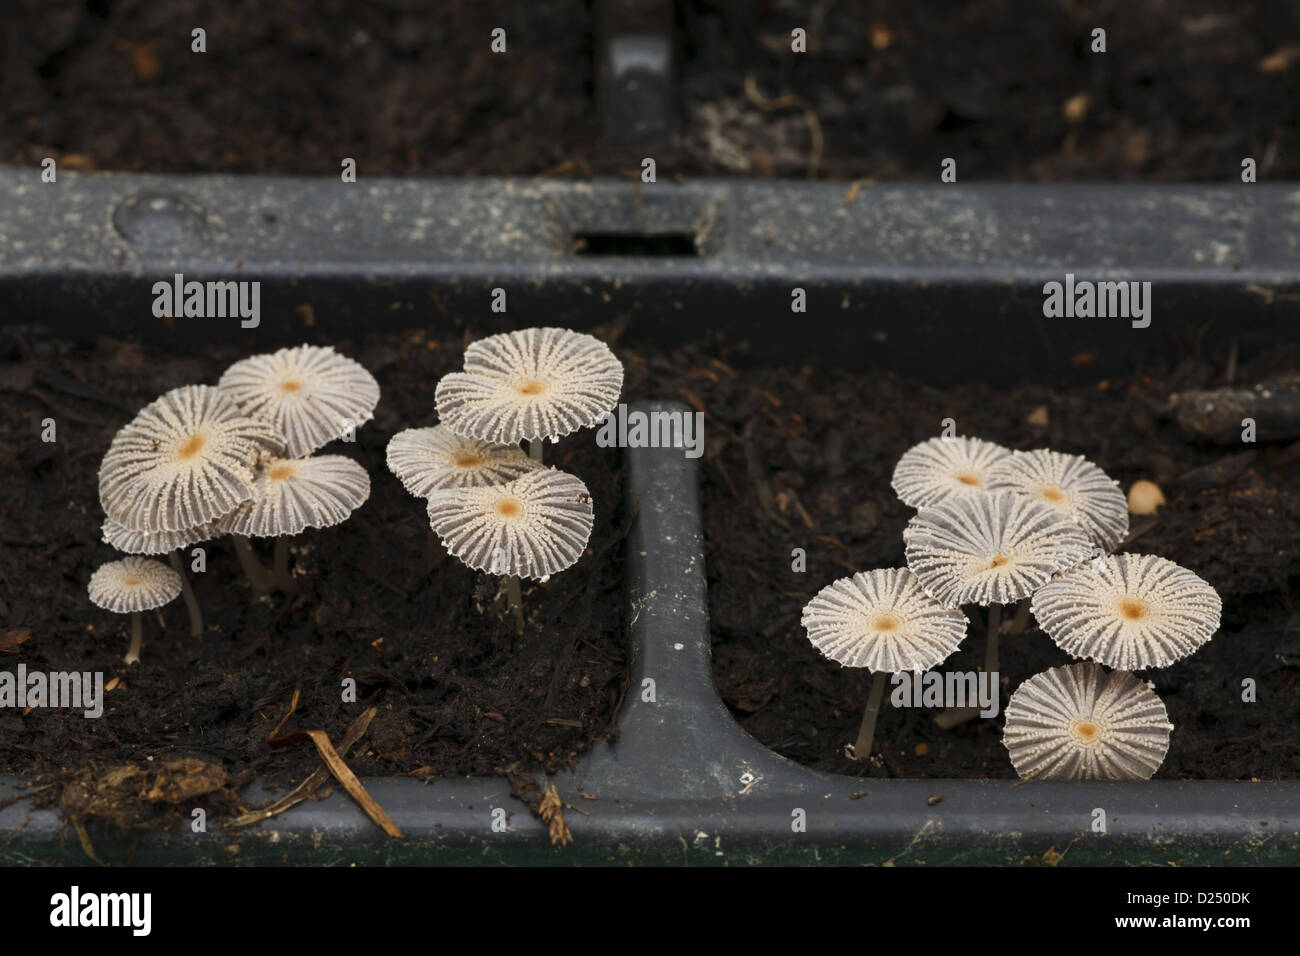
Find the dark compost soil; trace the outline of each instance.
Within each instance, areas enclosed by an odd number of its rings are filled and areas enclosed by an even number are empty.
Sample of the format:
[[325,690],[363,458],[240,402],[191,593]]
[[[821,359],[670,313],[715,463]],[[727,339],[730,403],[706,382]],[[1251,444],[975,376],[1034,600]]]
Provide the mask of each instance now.
[[[1300,10],[1283,0],[1134,3],[1129,0],[970,0],[961,4],[882,0],[807,3],[794,0],[687,0],[678,5],[678,134],[655,152],[661,176],[733,175],[936,180],[942,157],[956,158],[960,180],[1236,180],[1243,157],[1255,157],[1261,178],[1295,178],[1300,171],[1300,135],[1293,114],[1300,91]],[[174,0],[162,4],[123,0],[18,0],[0,28],[0,161],[30,165],[54,156],[62,168],[338,174],[342,157],[355,157],[361,174],[627,174],[639,172],[640,155],[624,155],[602,142],[596,98],[594,4],[588,0],[447,0],[432,5],[421,0]],[[497,25],[507,30],[508,53],[490,52],[490,33]],[[207,53],[191,53],[190,32],[197,25],[207,30]],[[790,30],[807,30],[808,53],[791,53]],[[1107,53],[1089,52],[1094,27],[1107,30]]]
[[[74,819],[95,817],[139,828],[178,823],[195,802],[220,816],[244,809],[238,790],[256,776],[287,788],[320,764],[303,731],[323,728],[336,743],[367,705],[378,714],[347,760],[359,775],[505,774],[528,797],[536,772],[556,770],[610,732],[627,683],[622,546],[629,522],[620,497],[620,458],[579,437],[562,442],[552,459],[585,478],[598,505],[591,552],[576,569],[525,591],[530,633],[517,641],[494,587],[447,557],[429,536],[420,506],[383,467],[383,447],[395,430],[432,420],[432,382],[458,363],[462,343],[414,334],[373,336],[347,349],[377,374],[384,394],[375,420],[359,430],[357,443],[329,449],[355,456],[372,473],[372,499],[344,525],[295,540],[300,594],[253,600],[224,541],[211,543],[208,573],[194,576],[209,627],[192,641],[180,601],[146,620],[145,663],[125,668],[126,624],[88,605],[84,588],[92,569],[113,554],[100,540],[95,473],[107,441],[138,407],[168,388],[213,378],[242,352],[216,345],[199,358],[105,338],[84,348],[10,328],[0,331],[3,403],[0,662],[5,668],[101,670],[121,678],[102,721],[55,709],[0,713],[0,769],[49,786],[37,799],[60,803]],[[1012,777],[996,719],[939,731],[929,711],[885,709],[876,736],[878,758],[867,766],[844,758],[866,696],[869,677],[820,658],[799,627],[799,610],[819,588],[855,570],[902,565],[901,529],[912,512],[896,500],[888,481],[898,455],[952,416],[962,430],[1021,448],[1049,446],[1090,456],[1126,486],[1140,477],[1160,482],[1170,502],[1130,548],[1174,559],[1206,577],[1224,597],[1224,628],[1210,644],[1168,670],[1149,672],[1176,725],[1162,777],[1267,779],[1300,775],[1299,688],[1300,442],[1240,450],[1187,442],[1162,409],[1170,392],[1222,383],[1222,364],[1191,355],[1175,365],[1075,387],[1037,382],[940,387],[882,372],[746,367],[744,342],[687,345],[670,353],[622,340],[617,326],[606,331],[628,367],[626,397],[674,395],[707,413],[707,446],[701,470],[716,683],[743,727],[775,750],[818,769],[875,776]],[[1069,661],[1032,623],[1023,635],[1003,638],[1002,702],[1024,678]],[[1237,369],[1237,382],[1300,368],[1300,348],[1286,345]],[[980,618],[947,667],[974,671],[983,659]],[[36,440],[46,416],[58,421],[57,443]],[[344,677],[358,681],[358,704],[340,702]],[[1258,682],[1258,703],[1240,701],[1245,676]],[[807,571],[791,571],[791,550],[807,549]]]
[[[815,154],[810,115],[826,142],[817,170],[822,177],[937,181],[942,157],[956,158],[959,180],[1236,180],[1244,156],[1254,157],[1267,178],[1294,178],[1300,169],[1300,139],[1291,105],[1300,83],[1300,15],[1294,4],[1199,1],[1137,4],[1124,0],[970,0],[960,3],[873,0],[817,3],[721,0],[711,4],[686,4],[688,45],[682,81],[688,154],[706,169],[733,174],[803,176]],[[808,29],[809,54],[790,54],[790,30],[798,25]],[[1091,32],[1099,26],[1107,30],[1107,53],[1090,53]],[[757,105],[788,93],[804,103],[768,110]]]
[[[324,729],[335,746],[367,706],[378,713],[346,760],[357,775],[506,775],[527,800],[536,774],[560,770],[595,741],[609,737],[627,682],[623,540],[626,534],[619,454],[579,434],[547,448],[548,460],[582,477],[592,492],[597,517],[588,552],[577,566],[543,584],[523,583],[529,629],[520,639],[498,593],[498,579],[476,574],[445,553],[428,528],[422,500],[409,496],[384,465],[384,447],[396,430],[434,422],[433,386],[441,375],[460,366],[463,342],[411,335],[374,337],[351,353],[377,376],[383,395],[374,420],[358,430],[356,443],[334,443],[322,451],[353,456],[371,473],[371,498],[343,525],[293,539],[299,594],[253,599],[226,538],[208,543],[207,573],[191,575],[205,615],[206,632],[192,640],[181,600],[145,617],[143,662],[125,667],[127,620],[92,607],[84,589],[95,566],[118,555],[101,540],[96,470],[112,435],[142,406],[170,387],[215,380],[227,365],[247,353],[218,344],[198,358],[104,338],[88,349],[0,328],[0,528],[0,668],[102,672],[123,682],[107,694],[103,719],[86,720],[78,710],[0,710],[0,771],[54,785],[39,798],[62,804],[72,817],[98,817],[133,826],[167,824],[196,801],[214,816],[241,810],[238,790],[257,775],[276,785],[297,784],[321,764],[313,746],[300,732]],[[39,440],[43,418],[56,419],[57,442]],[[342,703],[343,679],[356,679],[357,703]]]
[[[886,373],[855,374],[833,369],[744,369],[742,346],[733,365],[718,359],[727,349],[686,349],[670,363],[651,363],[662,394],[674,394],[708,415],[702,482],[715,679],[726,704],[748,732],[783,755],[821,770],[881,777],[1015,777],[1001,740],[1002,715],[945,732],[933,724],[934,710],[883,708],[876,732],[877,762],[869,767],[845,758],[843,749],[855,736],[869,688],[870,675],[821,658],[800,625],[800,609],[824,585],[859,570],[905,566],[901,531],[914,512],[898,501],[889,484],[894,465],[909,446],[939,433],[943,418],[954,418],[959,431],[1022,449],[1047,447],[1088,456],[1124,486],[1144,478],[1159,482],[1169,502],[1125,550],[1162,555],[1195,571],[1217,588],[1224,601],[1222,629],[1210,643],[1172,667],[1147,672],[1176,726],[1160,778],[1295,778],[1300,772],[1300,442],[1222,448],[1190,443],[1163,410],[1170,392],[1224,384],[1224,361],[1189,357],[1178,364],[1072,388],[1044,382],[978,384],[947,388]],[[1026,632],[1001,639],[1002,704],[1025,678],[1071,661],[1031,620]],[[1238,384],[1300,369],[1300,346],[1282,346],[1237,371]],[[971,612],[972,623],[960,650],[938,669],[974,671],[983,667],[984,614]],[[807,572],[792,572],[793,548],[807,550]],[[1257,681],[1257,703],[1241,701],[1244,678]],[[1133,518],[1135,531],[1152,519]]]

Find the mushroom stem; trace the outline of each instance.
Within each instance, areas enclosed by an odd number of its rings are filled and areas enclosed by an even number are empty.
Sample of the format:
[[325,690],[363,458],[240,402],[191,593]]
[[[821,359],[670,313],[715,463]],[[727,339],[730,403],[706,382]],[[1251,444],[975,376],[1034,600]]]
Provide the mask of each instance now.
[[1028,625],[1030,613],[1031,599],[1026,597],[1020,601],[1014,618],[1001,624],[1001,634],[1019,635],[1023,633]]
[[268,573],[257,558],[247,538],[241,535],[231,534],[230,536],[241,565],[246,576],[255,593],[261,595],[269,593],[271,589]]
[[885,685],[885,672],[876,672],[873,676],[873,680],[869,695],[868,701],[853,750],[854,760],[865,760],[869,758],[874,736],[874,731]]
[[985,663],[985,672],[991,675],[997,673],[998,663],[998,642],[1002,607],[999,603],[990,604],[988,615],[987,637]]
[[528,450],[530,458],[539,462],[543,462],[543,437],[536,439],[528,439]]
[[288,563],[288,535],[275,538],[273,576],[275,586],[283,592],[290,593],[296,590],[296,584],[293,580]]
[[516,619],[517,632],[520,636],[524,633],[524,619],[519,577],[514,576],[506,576],[507,598]]
[[128,665],[139,663],[142,644],[142,621],[140,612],[133,612],[131,616],[131,642],[127,653],[123,661]]
[[[1000,684],[992,675],[997,674],[998,662],[998,642],[1002,605],[995,603],[989,606],[986,650],[984,670],[992,684],[992,693],[1000,694]],[[949,729],[973,719],[980,715],[980,707],[950,707],[940,712],[935,718],[935,722],[940,728]]]
[[182,562],[178,551],[172,551],[169,555],[170,564],[180,577],[182,588],[182,596],[186,604],[189,616],[191,637],[197,638],[203,634],[203,622],[201,610],[190,582],[183,568]]

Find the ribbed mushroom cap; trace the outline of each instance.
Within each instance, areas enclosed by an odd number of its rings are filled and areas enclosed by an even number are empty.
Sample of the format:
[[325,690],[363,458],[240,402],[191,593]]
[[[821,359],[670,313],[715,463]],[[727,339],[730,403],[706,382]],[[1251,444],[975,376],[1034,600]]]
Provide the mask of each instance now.
[[1148,684],[1121,670],[1108,674],[1095,663],[1078,663],[1045,671],[1025,681],[1011,696],[1006,709],[1004,743],[1018,775],[1023,779],[1060,780],[1148,780],[1164,761],[1172,728],[1165,706]]
[[217,383],[249,416],[271,424],[284,441],[287,455],[292,458],[301,458],[371,419],[380,397],[380,389],[375,379],[362,365],[327,346],[301,345],[247,358],[231,365]]
[[192,529],[229,512],[252,495],[253,467],[260,453],[280,454],[281,445],[270,425],[247,417],[226,394],[208,386],[192,385],[170,391],[149,405],[115,435],[98,471],[100,500],[106,514],[130,530],[154,533]]
[[899,498],[908,506],[920,509],[953,498],[978,495],[985,491],[989,473],[994,465],[1011,455],[1011,449],[973,437],[940,438],[924,441],[905,452],[895,467],[891,484]]
[[543,466],[514,445],[494,445],[479,439],[459,436],[443,425],[407,429],[396,434],[388,443],[386,457],[388,467],[401,481],[408,492],[419,497],[426,497],[436,490],[504,484]]
[[968,619],[959,611],[946,609],[924,592],[914,574],[906,569],[884,569],[857,573],[824,587],[803,609],[802,623],[812,644],[827,658],[849,667],[864,667],[879,673],[920,672],[938,665],[955,651],[965,636]]
[[448,551],[474,570],[526,578],[542,578],[570,567],[580,559],[592,531],[594,515],[588,489],[578,477],[552,468],[543,468],[500,486],[461,488],[435,492],[429,497],[428,512],[431,525]]
[[464,372],[447,374],[438,384],[435,397],[439,419],[456,433],[502,445],[543,438],[555,439],[592,425],[616,405],[623,383],[623,366],[606,344],[591,336],[560,328],[531,328],[480,339],[465,351]]
[[297,534],[308,528],[327,528],[343,522],[369,498],[370,479],[365,469],[350,458],[344,456],[325,455],[298,459],[278,458],[264,460],[259,470],[252,498],[216,523],[220,532],[252,537],[276,537]]
[[182,591],[182,579],[171,567],[159,561],[136,556],[131,556],[103,564],[92,574],[88,587],[89,599],[99,607],[121,614],[144,611],[163,606],[176,598]]
[[156,555],[169,553],[216,537],[219,533],[212,523],[181,531],[152,533],[133,531],[112,518],[106,518],[101,530],[103,541],[119,551],[130,554]]
[[1107,551],[1112,551],[1122,542],[1129,529],[1129,517],[1126,497],[1119,485],[1094,464],[1081,456],[1043,449],[1027,452],[1017,451],[999,461],[989,472],[987,487],[989,492],[1008,491],[1029,496],[1070,514],[1084,529],[1094,543]]
[[1072,656],[1127,670],[1164,667],[1194,652],[1213,637],[1220,625],[1222,602],[1216,591],[1195,573],[1169,560],[1153,555],[1120,554],[1080,565],[1045,585],[1034,594],[1031,609],[1040,626],[1060,647]]
[[1080,526],[1062,511],[1029,498],[1005,493],[962,497],[924,509],[911,519],[904,531],[905,552],[908,565],[927,592],[947,608],[972,603],[983,605],[1011,603],[1030,595],[1054,575],[1083,561],[1091,554],[1091,544]]

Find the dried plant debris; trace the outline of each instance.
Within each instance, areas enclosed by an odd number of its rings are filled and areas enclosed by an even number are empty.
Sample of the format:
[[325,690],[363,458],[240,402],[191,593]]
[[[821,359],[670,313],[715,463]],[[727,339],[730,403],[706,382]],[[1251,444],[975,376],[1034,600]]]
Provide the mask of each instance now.
[[905,551],[908,567],[915,573],[926,591],[944,606],[1004,604],[1029,596],[1057,573],[1076,565],[1091,555],[1092,545],[1079,525],[1059,509],[1019,495],[1004,493],[961,497],[918,511],[904,530]]
[[1025,681],[1011,696],[1007,707],[1004,744],[1021,779],[1052,780],[1143,780],[1151,778],[1164,760],[1173,728],[1163,703],[1148,684],[1123,671],[1108,673],[1095,663],[1080,663],[1048,670]]
[[537,810],[538,815],[547,826],[552,846],[567,846],[573,842],[572,834],[564,814],[565,805],[555,786],[550,784],[544,792]]
[[1027,452],[1016,451],[996,464],[988,475],[988,492],[1008,491],[1028,496],[1066,512],[1080,524],[1094,543],[1108,552],[1116,549],[1128,534],[1129,522],[1126,497],[1119,485],[1094,464],[1081,456],[1043,449]]
[[229,366],[217,384],[250,417],[269,423],[283,439],[288,457],[301,458],[370,421],[380,398],[380,389],[374,378],[362,365],[327,346],[302,345],[244,359]]
[[1151,555],[1117,554],[1105,559],[1082,564],[1045,585],[1033,596],[1032,611],[1040,626],[1060,647],[1072,656],[1127,670],[1168,666],[1206,644],[1219,629],[1222,603],[1216,591],[1195,573],[1166,559]]
[[179,824],[190,819],[184,809],[200,798],[211,812],[238,807],[239,798],[229,774],[220,762],[198,757],[182,756],[138,765],[117,763],[107,766],[92,766],[69,774],[61,784],[59,803],[72,820],[95,819],[125,829],[156,829],[162,819]]
[[957,497],[984,494],[993,467],[1012,454],[1010,450],[994,443],[971,437],[939,437],[930,439],[911,448],[901,457],[895,468],[891,484],[899,499],[909,506],[920,509]]
[[392,437],[387,446],[386,459],[389,469],[412,495],[426,498],[437,490],[504,484],[543,466],[539,463],[513,445],[495,445],[475,438],[458,436],[448,426],[405,429]]
[[280,454],[281,445],[270,425],[245,416],[230,398],[216,389],[198,384],[171,390],[146,407],[115,436],[101,464],[99,476],[100,500],[106,514],[129,530],[154,533],[186,531],[227,514],[253,495],[254,465],[260,453]]
[[520,578],[543,578],[572,566],[581,558],[594,524],[594,512],[586,485],[573,475],[551,468],[542,468],[503,485],[438,491],[429,497],[428,512],[430,524],[450,553],[475,570]]
[[220,532],[251,537],[279,537],[297,534],[309,528],[328,528],[343,522],[368,499],[370,492],[370,476],[359,464],[345,456],[324,455],[305,458],[272,458],[264,461],[258,471],[252,498],[216,523]]
[[864,667],[877,673],[920,672],[937,666],[956,650],[966,634],[967,620],[962,612],[945,608],[924,592],[914,574],[906,569],[886,569],[854,574],[823,588],[803,610],[802,623],[812,644],[826,657],[848,667]]
[[623,382],[623,366],[607,345],[592,336],[560,328],[531,328],[484,338],[471,344],[465,352],[463,372],[445,375],[436,388],[436,403],[440,421],[458,434],[502,445],[516,444],[522,440],[556,439],[594,424],[617,404]]
[[177,531],[145,532],[131,530],[112,518],[106,518],[101,528],[102,540],[118,551],[129,554],[159,555],[186,548],[211,539],[221,534],[211,522],[195,528]]
[[101,565],[91,576],[88,587],[89,599],[99,607],[119,614],[136,613],[164,606],[180,595],[182,588],[181,578],[171,567],[158,561],[136,556],[130,556]]

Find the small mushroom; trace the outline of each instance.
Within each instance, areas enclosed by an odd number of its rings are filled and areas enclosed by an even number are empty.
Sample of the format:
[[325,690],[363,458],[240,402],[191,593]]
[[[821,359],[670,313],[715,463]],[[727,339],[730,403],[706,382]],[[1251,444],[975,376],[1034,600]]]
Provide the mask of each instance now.
[[1222,602],[1216,591],[1195,573],[1169,560],[1153,555],[1120,554],[1076,567],[1042,587],[1033,596],[1032,611],[1041,628],[1070,655],[1128,671],[1167,666],[1197,650],[1214,636],[1220,625]]
[[925,590],[947,608],[969,603],[1002,605],[1029,596],[1055,574],[1080,563],[1091,555],[1091,545],[1084,531],[1065,512],[1023,496],[1005,493],[963,497],[920,510],[903,530],[908,567],[916,574]]
[[253,498],[216,523],[220,531],[241,537],[271,537],[276,539],[273,576],[275,585],[282,590],[292,590],[293,584],[288,567],[288,538],[309,528],[321,529],[340,524],[369,498],[370,476],[359,464],[345,456],[324,455],[306,458],[271,458],[263,461],[256,479]]
[[1172,726],[1165,707],[1150,685],[1123,671],[1108,673],[1096,663],[1078,663],[1041,672],[1020,685],[1008,701],[1003,742],[1019,777],[1026,780],[1143,780],[1151,778],[1166,757]]
[[245,358],[228,367],[217,384],[250,417],[269,423],[284,440],[286,454],[292,458],[302,458],[371,419],[381,394],[376,380],[362,365],[327,346],[303,345]]
[[435,491],[456,488],[503,484],[543,466],[513,445],[494,445],[476,438],[458,436],[444,425],[406,429],[393,436],[387,445],[386,459],[389,469],[412,495],[426,498]]
[[129,530],[152,533],[185,531],[215,520],[233,510],[252,495],[253,466],[260,453],[280,453],[280,443],[270,426],[245,416],[228,396],[209,386],[193,385],[171,390],[149,405],[117,433],[103,459],[99,474],[99,495],[106,514]]
[[919,509],[953,498],[979,495],[985,492],[989,474],[994,465],[1012,454],[1011,450],[994,443],[971,437],[936,437],[920,443],[903,454],[896,466],[891,481],[894,491],[906,505]]
[[1111,479],[1097,466],[1083,457],[1043,449],[1027,452],[1017,451],[999,461],[991,470],[988,477],[988,492],[1008,491],[1028,496],[1057,508],[1068,514],[1081,525],[1094,543],[1109,553],[1118,547],[1128,533],[1129,522],[1126,498],[1118,483]]
[[909,569],[885,569],[857,573],[824,587],[803,610],[802,623],[812,644],[826,657],[846,667],[864,667],[879,673],[919,672],[935,667],[954,652],[966,634],[967,619],[960,611],[943,607],[923,590],[914,574]]
[[588,489],[579,478],[551,467],[535,470],[503,485],[461,488],[434,492],[428,500],[429,523],[448,551],[472,569],[506,577],[508,597],[520,632],[523,628],[523,613],[518,578],[545,578],[576,564],[585,550],[595,519]]
[[561,328],[530,328],[480,339],[466,348],[463,372],[447,374],[438,384],[435,397],[439,419],[455,433],[500,445],[516,444],[527,439],[531,457],[541,460],[541,439],[555,440],[584,427],[591,427],[616,405],[623,383],[623,366],[607,345],[592,336]]
[[117,550],[128,554],[149,555],[167,554],[172,568],[180,577],[182,585],[182,595],[187,607],[191,625],[191,636],[196,638],[202,636],[203,626],[201,610],[192,587],[184,571],[179,552],[195,544],[211,539],[220,534],[212,524],[206,524],[186,531],[152,533],[133,531],[111,518],[106,518],[101,530],[103,541]]
[[131,614],[131,643],[124,661],[130,665],[139,661],[142,641],[141,612],[161,607],[175,599],[182,591],[182,579],[174,570],[161,562],[137,556],[131,556],[103,564],[92,574],[88,587],[89,599],[98,606],[117,614]]
[[967,619],[960,611],[944,608],[924,591],[913,573],[906,569],[886,569],[854,574],[824,587],[804,608],[801,621],[812,644],[827,658],[849,667],[866,667],[874,673],[870,694],[853,752],[855,759],[866,759],[870,754],[874,730],[887,674],[925,671],[941,663],[956,650],[966,634]]
[[[998,671],[998,642],[1002,605],[1028,597],[1054,575],[1083,561],[1091,554],[1091,544],[1082,529],[1072,518],[1058,509],[1023,496],[1003,493],[959,497],[919,511],[904,529],[905,554],[908,566],[917,576],[923,588],[946,608],[971,603],[989,606],[985,669],[990,675]],[[972,716],[971,709],[941,715],[941,723],[948,726]]]

